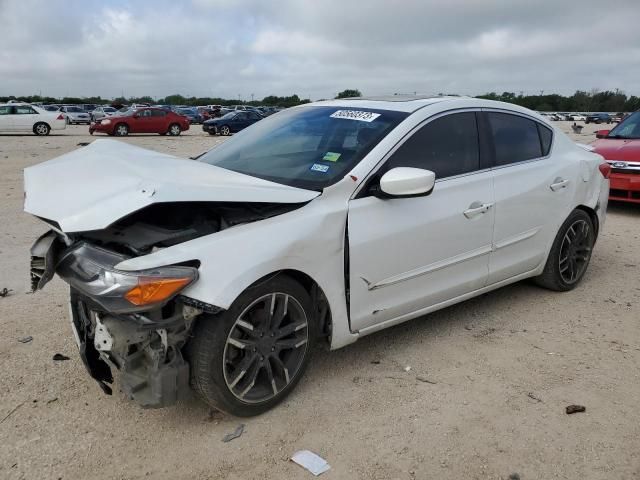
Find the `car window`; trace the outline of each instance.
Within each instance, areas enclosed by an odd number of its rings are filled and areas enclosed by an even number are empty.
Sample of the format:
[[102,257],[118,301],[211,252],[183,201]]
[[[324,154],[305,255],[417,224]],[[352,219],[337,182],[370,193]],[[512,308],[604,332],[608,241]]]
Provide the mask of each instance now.
[[296,187],[305,188],[319,191],[343,178],[371,149],[408,115],[403,112],[346,107],[312,106],[291,109],[255,123],[251,127],[232,137],[203,156],[199,160],[217,166],[260,178]]
[[152,115],[156,117],[162,117],[166,115],[166,112],[163,110],[152,110]]
[[260,118],[261,117],[257,114],[253,112],[252,112],[248,114],[250,119],[253,120],[259,120]]
[[474,171],[479,169],[480,161],[477,123],[475,113],[471,112],[450,114],[432,121],[422,127],[400,146],[387,162],[385,170],[397,167],[414,167],[433,171],[437,178],[444,178]]
[[495,165],[506,165],[523,161],[541,157],[542,153],[540,138],[538,133],[537,122],[517,115],[493,112],[488,112],[487,115],[495,147]]
[[18,114],[37,114],[37,113],[32,107],[28,106],[16,106],[15,109],[15,113]]
[[635,112],[629,116],[611,130],[607,137],[610,138],[635,139],[640,139],[640,112]]
[[0,115],[7,115],[11,114],[11,112],[12,106],[8,105],[6,106],[0,106]]
[[542,149],[542,155],[546,157],[549,153],[551,148],[553,134],[551,129],[542,125],[538,123],[537,125]]

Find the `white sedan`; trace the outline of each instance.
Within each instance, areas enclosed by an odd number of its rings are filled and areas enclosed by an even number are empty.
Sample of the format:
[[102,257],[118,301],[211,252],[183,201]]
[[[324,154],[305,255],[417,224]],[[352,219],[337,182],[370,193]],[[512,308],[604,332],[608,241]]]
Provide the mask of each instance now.
[[606,213],[610,167],[600,156],[580,147],[536,113],[514,105],[461,97],[440,97],[408,100],[397,97],[390,99],[356,99],[319,102],[285,110],[251,126],[193,162],[111,140],[97,140],[89,146],[25,170],[25,210],[52,226],[32,247],[32,289],[39,289],[56,273],[71,286],[72,324],[84,364],[106,393],[111,391],[114,371],[119,371],[119,387],[140,404],[152,407],[167,406],[187,394],[190,385],[209,405],[239,416],[258,415],[281,401],[299,381],[315,344],[321,342],[336,350],[363,336],[529,277],[545,288],[562,291],[575,288],[584,275]]
[[28,104],[16,103],[0,104],[0,132],[32,132],[37,135],[48,135],[51,130],[61,130],[66,128],[65,116],[58,112],[49,112],[39,107]]

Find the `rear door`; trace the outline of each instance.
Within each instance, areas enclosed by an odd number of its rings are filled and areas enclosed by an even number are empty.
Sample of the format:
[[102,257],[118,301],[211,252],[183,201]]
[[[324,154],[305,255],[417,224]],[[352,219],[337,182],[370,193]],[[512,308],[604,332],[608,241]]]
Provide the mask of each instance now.
[[15,105],[14,108],[15,115],[13,116],[14,128],[15,130],[26,131],[32,131],[34,124],[38,121],[39,117],[38,112],[29,105]]
[[13,113],[14,107],[10,105],[6,105],[4,106],[0,106],[0,131],[14,131]]
[[[446,114],[430,119],[417,128],[405,142],[397,148],[359,194],[349,202],[348,227],[351,330],[364,331],[380,328],[385,322],[398,321],[403,317],[486,286],[494,220],[492,174],[480,152],[480,142],[475,111]],[[370,192],[383,173],[394,167],[411,167],[427,169],[436,172],[436,184],[431,194],[419,197],[379,199]]]
[[512,112],[485,110],[483,124],[493,141],[494,149],[495,222],[493,246],[489,267],[489,285],[533,270],[546,260],[546,253],[561,224],[569,213],[571,198],[576,187],[575,164],[553,155],[553,133],[551,129],[535,119]]

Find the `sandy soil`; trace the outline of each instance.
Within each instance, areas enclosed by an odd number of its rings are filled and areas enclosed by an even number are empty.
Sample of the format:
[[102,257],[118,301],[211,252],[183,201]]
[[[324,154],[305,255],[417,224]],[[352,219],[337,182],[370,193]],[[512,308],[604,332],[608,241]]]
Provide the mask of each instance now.
[[[120,393],[107,398],[83,370],[68,324],[65,285],[58,278],[37,295],[28,294],[28,248],[46,226],[22,212],[22,169],[77,148],[78,143],[93,140],[82,125],[45,138],[15,135],[0,136],[0,287],[14,290],[0,301],[0,479],[162,478],[185,479],[313,478],[287,458],[298,449],[313,449],[333,466],[323,479],[505,479],[515,472],[523,479],[640,479],[640,206],[612,205],[584,282],[573,292],[558,294],[520,283],[374,335],[336,352],[317,351],[303,381],[283,405],[257,418],[241,420],[247,425],[243,436],[229,443],[221,443],[223,435],[234,430],[241,421],[211,411],[195,399],[170,409],[146,411],[125,400]],[[186,157],[200,153],[223,139],[209,137],[197,127],[179,139],[145,135],[124,141]],[[597,127],[589,124],[576,140],[589,144]],[[586,405],[586,412],[566,416],[564,409],[569,404]],[[71,357],[70,361],[52,362],[55,352]],[[18,337],[33,336],[31,344],[18,343]],[[570,122],[559,122],[568,131]],[[418,381],[421,376],[435,383]]]

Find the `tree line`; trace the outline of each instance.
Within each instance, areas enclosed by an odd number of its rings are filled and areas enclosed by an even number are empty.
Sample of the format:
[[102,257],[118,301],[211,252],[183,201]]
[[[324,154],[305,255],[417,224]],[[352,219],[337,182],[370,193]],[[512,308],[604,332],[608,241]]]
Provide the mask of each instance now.
[[[513,92],[504,92],[500,94],[493,92],[477,96],[479,98],[502,101],[519,105],[536,111],[582,112],[627,112],[640,110],[640,97],[632,95],[628,96],[623,92],[617,89],[604,91],[593,90],[588,92],[579,90],[570,96],[553,94],[525,95],[521,93],[517,95]],[[32,96],[16,96],[0,97],[0,102],[6,102],[12,100],[34,103],[41,102],[47,104],[105,104],[122,105],[136,103],[182,105],[196,106],[201,105],[221,105],[225,106],[241,104],[257,106],[259,105],[289,107],[309,103],[310,99],[302,99],[296,94],[289,96],[278,96],[272,95],[265,97],[261,100],[245,101],[212,97],[186,97],[179,94],[175,94],[162,98],[153,98],[149,96],[108,99],[104,99],[99,96],[82,98],[72,97],[56,98],[36,95]],[[361,96],[361,92],[357,89],[347,89],[337,94],[336,98],[347,98]]]
[[186,97],[179,94],[174,94],[163,98],[153,98],[149,96],[133,97],[119,97],[112,99],[105,99],[99,96],[87,97],[64,97],[60,98],[45,96],[34,95],[30,96],[0,96],[0,103],[5,103],[12,100],[29,103],[58,104],[66,104],[70,105],[79,104],[98,104],[125,105],[137,103],[156,105],[185,105],[189,106],[212,105],[220,105],[224,106],[235,105],[250,105],[257,106],[259,105],[289,107],[311,102],[309,99],[302,99],[296,94],[289,96],[278,96],[272,95],[265,97],[261,100],[248,101],[244,101],[236,99],[228,99],[213,97]]

